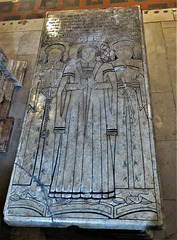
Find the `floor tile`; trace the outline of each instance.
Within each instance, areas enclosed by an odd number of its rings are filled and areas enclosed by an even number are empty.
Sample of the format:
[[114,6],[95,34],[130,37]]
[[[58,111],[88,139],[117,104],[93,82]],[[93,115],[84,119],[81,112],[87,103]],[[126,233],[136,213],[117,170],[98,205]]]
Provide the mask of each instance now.
[[23,32],[18,49],[18,55],[26,55],[37,54],[38,50],[39,43],[41,35],[41,31],[31,31],[27,32]]
[[166,52],[164,48],[164,40],[162,32],[162,28],[160,23],[146,23],[144,24],[145,36],[146,44],[148,51],[148,53],[156,52],[159,53],[164,53]]
[[176,105],[177,103],[177,95],[176,97],[177,93],[177,83],[176,85],[177,79],[177,67],[171,66],[169,67],[171,80],[173,92],[175,103]]
[[153,233],[153,240],[165,240],[165,230],[155,230]]
[[177,22],[173,21],[174,22],[162,22],[163,36],[164,34],[166,48],[167,50],[167,56],[169,68],[171,80],[172,87],[175,100],[176,102],[176,93],[177,89],[176,88],[176,84],[177,62],[177,31],[176,33],[177,27]]
[[167,51],[168,65],[172,66],[176,66],[177,62],[176,64],[177,51],[176,53],[177,47],[177,35],[176,28],[177,24],[175,27],[163,27],[163,26],[162,24],[163,34],[165,39],[165,43]]
[[174,140],[176,139],[175,120],[176,113],[175,110],[175,106],[174,102],[173,93],[152,93],[152,98],[153,116],[153,120],[155,128],[155,134],[156,140]]
[[149,53],[147,54],[148,62],[149,78],[150,82],[151,92],[172,92],[172,88],[171,83],[169,70],[167,65],[167,61],[166,58],[167,58],[166,54],[164,54],[155,52],[153,53]]
[[154,236],[153,240],[172,240],[177,239],[175,237],[177,233],[177,222],[176,218],[177,214],[177,201],[173,200],[164,200],[163,203],[164,221],[164,229],[160,231],[154,231]]
[[3,50],[9,59],[14,59],[15,61],[18,52],[20,40],[22,36],[22,32],[14,32],[12,33],[0,33],[0,45]]
[[176,152],[177,154],[176,142],[174,141],[157,141],[156,144],[157,162],[159,169],[160,180],[162,191],[162,198],[165,199],[176,199],[177,201],[176,184]]
[[160,23],[147,23],[149,24],[145,24],[145,36],[147,51],[148,66],[149,72],[150,81],[151,89],[152,92],[167,92],[172,91],[172,87],[171,86],[169,70],[167,65],[165,44],[162,32],[162,28]]
[[172,11],[173,11],[174,19],[177,20],[177,8],[173,8]]
[[21,31],[29,31],[42,30],[43,25],[44,21],[43,17],[42,19],[38,19],[22,20],[6,21],[4,21],[0,22],[0,32],[3,33]]
[[45,236],[43,232],[40,228],[21,228],[13,227],[11,231],[11,239],[20,240],[26,240],[24,239],[33,240],[46,240]]
[[168,49],[167,47],[167,55],[168,65],[171,66],[175,66],[173,67],[177,66],[176,64],[177,58],[177,51],[176,53],[177,49],[176,47],[176,49],[174,48],[169,47]]
[[153,22],[166,21],[170,21],[174,20],[173,12],[172,9],[154,9],[156,10],[143,11],[143,21],[146,22]]
[[163,28],[176,28],[177,26],[177,22],[175,21],[163,21],[165,22],[161,22]]
[[174,236],[177,232],[177,218],[176,220],[177,214],[177,201],[172,200],[172,201],[165,200],[163,201],[164,209],[164,215],[166,227],[165,230],[166,228],[166,236],[167,238],[174,237]]

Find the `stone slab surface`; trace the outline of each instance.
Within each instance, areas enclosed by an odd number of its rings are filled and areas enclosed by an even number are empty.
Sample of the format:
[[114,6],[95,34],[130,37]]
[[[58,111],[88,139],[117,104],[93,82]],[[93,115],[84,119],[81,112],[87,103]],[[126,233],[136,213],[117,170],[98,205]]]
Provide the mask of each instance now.
[[154,143],[154,139],[145,52],[141,15],[138,6],[128,8],[116,8],[104,10],[89,10],[48,13],[44,27],[33,82],[18,150],[4,211],[4,219],[8,224],[18,226],[32,226],[65,227],[72,225],[88,228],[137,229],[143,230],[149,227],[162,225],[162,219]]

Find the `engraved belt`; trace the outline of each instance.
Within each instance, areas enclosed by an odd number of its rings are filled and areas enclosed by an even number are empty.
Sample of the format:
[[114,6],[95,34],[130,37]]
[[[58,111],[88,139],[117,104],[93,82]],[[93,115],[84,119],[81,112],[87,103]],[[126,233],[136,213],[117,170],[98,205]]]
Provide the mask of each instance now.
[[[78,84],[73,83],[69,83],[65,85],[65,90],[68,91],[78,90],[82,89],[82,85],[81,85],[77,83]],[[98,88],[98,90],[105,89],[112,89],[112,87],[110,83],[106,83],[100,82],[101,83],[96,83],[93,89],[97,90]]]

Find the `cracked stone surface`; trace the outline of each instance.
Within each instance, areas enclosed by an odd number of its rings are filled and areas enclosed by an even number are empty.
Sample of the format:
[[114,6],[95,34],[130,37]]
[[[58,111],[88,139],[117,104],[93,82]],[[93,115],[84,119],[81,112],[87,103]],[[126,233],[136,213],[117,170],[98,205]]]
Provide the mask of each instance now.
[[143,230],[153,226],[157,227],[162,225],[161,209],[154,143],[154,138],[145,53],[141,14],[139,7],[128,7],[103,10],[86,10],[48,13],[44,25],[33,81],[18,149],[4,211],[5,220],[8,224],[16,226],[32,226],[65,227],[72,225],[88,228],[130,229]]

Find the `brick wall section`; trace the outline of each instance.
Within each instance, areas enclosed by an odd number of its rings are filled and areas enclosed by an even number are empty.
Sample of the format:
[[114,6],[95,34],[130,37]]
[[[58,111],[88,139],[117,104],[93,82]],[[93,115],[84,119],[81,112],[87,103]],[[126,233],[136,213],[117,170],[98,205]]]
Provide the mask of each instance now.
[[40,18],[45,17],[45,13],[48,11],[54,11],[74,9],[84,9],[97,8],[118,7],[137,5],[140,5],[143,10],[154,9],[171,8],[176,7],[176,0],[20,0],[17,2],[6,2],[5,1],[0,3],[0,21],[27,19]]

